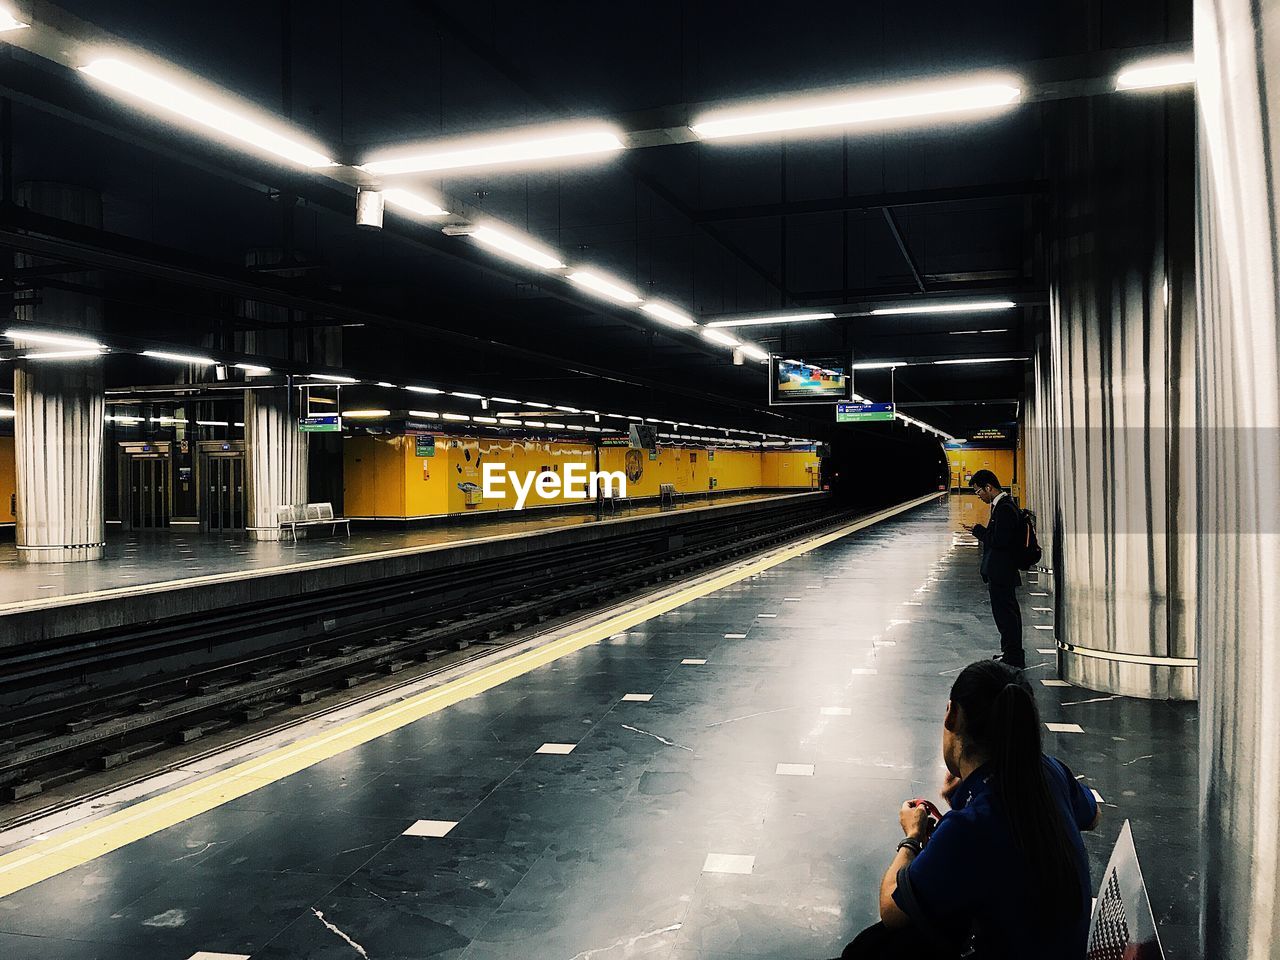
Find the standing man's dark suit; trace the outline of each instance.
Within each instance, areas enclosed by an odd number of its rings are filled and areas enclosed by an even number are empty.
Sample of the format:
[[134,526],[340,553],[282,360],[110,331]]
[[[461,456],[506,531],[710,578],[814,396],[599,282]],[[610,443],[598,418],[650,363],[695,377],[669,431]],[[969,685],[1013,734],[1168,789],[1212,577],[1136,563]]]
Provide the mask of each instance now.
[[972,532],[982,543],[981,576],[988,585],[993,615],[1001,640],[1002,659],[1011,666],[1025,667],[1021,612],[1015,589],[1022,584],[1017,560],[1024,533],[1022,517],[1007,492],[1002,492],[992,504],[989,525],[975,525]]

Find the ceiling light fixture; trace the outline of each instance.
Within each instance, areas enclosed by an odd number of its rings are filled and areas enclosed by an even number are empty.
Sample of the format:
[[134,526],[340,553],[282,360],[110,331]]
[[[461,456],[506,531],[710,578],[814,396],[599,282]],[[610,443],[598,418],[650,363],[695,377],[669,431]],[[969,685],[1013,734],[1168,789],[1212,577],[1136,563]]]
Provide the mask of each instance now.
[[410,416],[432,419],[440,419],[440,414],[434,411],[414,410],[409,410],[408,412]]
[[907,363],[899,361],[872,361],[868,362],[857,362],[852,365],[852,369],[856,370],[873,369],[885,369],[908,365]]
[[26,22],[19,20],[9,8],[6,6],[0,8],[0,32],[6,32],[14,30],[29,28],[30,24]]
[[383,409],[356,409],[342,411],[341,416],[345,418],[362,419],[369,419],[382,418],[390,416],[390,411]]
[[425,217],[434,217],[447,216],[449,212],[434,203],[408,190],[397,188],[387,188],[382,191],[385,203],[414,214]]
[[633,291],[619,283],[591,271],[576,271],[568,275],[569,280],[594,292],[605,297],[621,303],[632,304],[641,302],[641,297]]
[[706,326],[701,328],[701,334],[705,339],[718,344],[729,347],[735,347],[739,345],[739,341],[733,337]]
[[1021,98],[1021,87],[1015,80],[1003,82],[956,84],[889,88],[857,95],[848,93],[798,99],[788,107],[747,107],[715,112],[696,119],[690,128],[702,140],[770,134],[780,132],[851,126],[917,118],[984,112],[1015,104]]
[[759,361],[767,361],[769,357],[768,353],[755,344],[747,343],[741,343],[741,351],[747,356]]
[[403,389],[407,391],[421,394],[436,395],[442,394],[446,391],[433,387],[419,386],[407,386]]
[[1117,76],[1115,89],[1121,91],[1153,89],[1194,84],[1196,80],[1196,69],[1194,61],[1183,58],[1173,59],[1165,59],[1141,61],[1122,70]]
[[175,114],[203,127],[209,128],[252,147],[307,168],[333,167],[335,162],[315,148],[269,128],[269,120],[251,118],[249,108],[224,106],[179,85],[154,72],[116,58],[101,58],[79,68],[81,72],[133,98],[148,103],[166,113]]
[[77,350],[92,351],[103,351],[108,350],[106,346],[94,340],[87,338],[35,331],[29,331],[19,328],[10,328],[4,331],[4,336],[15,341],[66,347]]
[[481,225],[468,234],[473,240],[510,258],[525,262],[546,270],[563,269],[566,265],[554,255],[528,240],[496,228]]
[[936,360],[931,362],[935,365],[972,364],[980,364],[1010,362],[1024,362],[1029,358],[1025,357],[1000,357],[996,358],[974,358],[952,359]]
[[360,382],[358,379],[346,376],[338,375],[312,373],[306,375],[312,379],[341,384],[356,384]]
[[724,320],[711,321],[706,325],[710,327],[729,327],[779,324],[820,320],[835,319],[835,314],[830,312],[810,312],[795,314],[768,314]]
[[527,131],[524,135],[513,136],[508,134],[459,140],[414,148],[411,154],[371,160],[360,167],[367,172],[381,176],[434,172],[464,168],[517,164],[611,152],[622,150],[624,145],[615,129],[602,125],[571,128],[561,127]]
[[226,421],[215,421],[197,420],[196,423],[199,426],[214,427],[226,427],[230,426],[230,423]]
[[447,420],[456,421],[469,421],[470,417],[466,415],[462,415],[453,413],[444,413],[443,418]]
[[262,375],[272,373],[271,368],[247,363],[236,363],[234,367],[248,373],[254,375]]
[[141,354],[148,357],[195,365],[208,366],[215,364],[215,360],[206,356],[191,355],[159,351],[146,350]]
[[645,302],[641,310],[673,326],[685,328],[695,326],[695,321],[687,315],[663,303],[655,301]]
[[998,311],[1014,308],[1018,304],[1007,300],[959,302],[945,304],[936,304],[879,308],[871,310],[871,315],[936,314],[982,312]]
[[462,398],[476,400],[480,400],[484,399],[482,395],[467,392],[451,391],[451,395]]
[[101,350],[78,350],[42,351],[28,352],[21,359],[38,360],[66,360],[91,358],[104,356],[106,352],[105,347]]

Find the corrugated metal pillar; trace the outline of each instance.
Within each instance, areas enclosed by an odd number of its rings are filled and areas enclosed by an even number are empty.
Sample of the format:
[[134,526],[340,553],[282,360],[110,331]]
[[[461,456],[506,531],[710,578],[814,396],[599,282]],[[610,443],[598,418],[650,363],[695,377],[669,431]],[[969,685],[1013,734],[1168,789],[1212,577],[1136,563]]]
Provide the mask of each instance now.
[[1280,938],[1280,644],[1275,636],[1280,617],[1280,356],[1276,317],[1280,316],[1280,186],[1274,173],[1280,141],[1276,94],[1280,87],[1280,7],[1238,0],[1196,0],[1195,43],[1199,82],[1199,339],[1198,360],[1200,542],[1197,624],[1203,659],[1200,720],[1203,841],[1203,955],[1218,960],[1262,960],[1275,957]]
[[[1193,426],[1194,222],[1193,103],[1185,91],[1087,98],[1058,104],[1050,157],[1056,184],[1051,234],[1048,396],[1038,400],[1051,406],[1039,416],[1047,424],[1053,512],[1051,541],[1062,676],[1081,687],[1147,698],[1194,699],[1196,695],[1196,644],[1188,607],[1193,595],[1193,528],[1190,433]],[[1037,352],[1036,383],[1045,383],[1044,358]]]
[[[98,358],[19,360],[14,367],[15,446],[17,501],[16,542],[21,559],[31,563],[57,563],[101,558],[104,545],[103,478],[104,405],[102,360]],[[38,305],[18,306],[15,311],[17,321],[59,330],[95,332],[102,327],[101,298],[45,286]],[[101,197],[96,191],[50,183],[26,183],[18,186],[17,202],[31,210],[70,222],[97,227],[102,225]],[[66,280],[90,286],[100,282],[95,273],[67,274]],[[19,254],[16,266],[31,267],[47,261]],[[44,347],[55,353],[59,347]]]
[[244,417],[246,445],[246,473],[248,527],[251,538],[259,540],[280,540],[277,511],[280,506],[305,503],[307,499],[308,437],[299,430],[297,409],[290,403],[290,389],[257,389],[245,391]]

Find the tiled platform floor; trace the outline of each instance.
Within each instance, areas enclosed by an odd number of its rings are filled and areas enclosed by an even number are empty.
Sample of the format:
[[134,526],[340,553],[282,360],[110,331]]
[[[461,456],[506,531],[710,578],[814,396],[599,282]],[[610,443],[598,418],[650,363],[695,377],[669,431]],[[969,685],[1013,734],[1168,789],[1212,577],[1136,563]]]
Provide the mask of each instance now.
[[[267,571],[282,566],[504,536],[513,536],[599,522],[594,512],[535,512],[520,515],[508,514],[490,519],[471,519],[405,529],[363,529],[355,524],[350,537],[323,528],[297,542],[257,542],[244,535],[204,534],[193,526],[176,526],[160,531],[122,532],[119,527],[108,525],[106,555],[102,560],[81,563],[26,565],[21,563],[10,532],[8,542],[0,542],[0,613],[27,602],[247,570]],[[704,499],[680,500],[672,507],[642,505],[605,515],[606,520],[702,507],[725,505],[789,494],[755,492]]]
[[[905,797],[936,793],[941,777],[939,725],[950,681],[964,664],[995,649],[970,539],[953,533],[962,509],[955,503],[924,508],[811,552],[203,814],[0,901],[0,954],[9,960],[186,959],[201,951],[259,958],[423,958],[601,960],[621,958],[813,960],[831,956],[875,915],[876,885],[899,837],[896,808]],[[1195,708],[1107,699],[1072,688],[1040,688],[1045,720],[1080,723],[1083,734],[1045,734],[1049,749],[1063,756],[1106,800],[1103,828],[1088,841],[1096,880],[1124,817],[1131,817],[1172,958],[1192,958],[1195,902],[1195,733]],[[1052,656],[1031,657],[1033,677],[1050,677]],[[1051,633],[1027,630],[1029,647]]]

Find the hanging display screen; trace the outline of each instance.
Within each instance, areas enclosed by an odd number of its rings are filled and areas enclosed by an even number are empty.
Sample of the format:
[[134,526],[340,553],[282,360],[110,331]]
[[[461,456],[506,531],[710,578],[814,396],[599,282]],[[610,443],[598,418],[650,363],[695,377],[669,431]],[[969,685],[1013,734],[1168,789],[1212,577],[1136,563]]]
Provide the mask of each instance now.
[[791,404],[833,403],[852,400],[852,382],[847,361],[827,359],[811,361],[778,357],[771,357],[769,365],[769,402],[774,405]]

